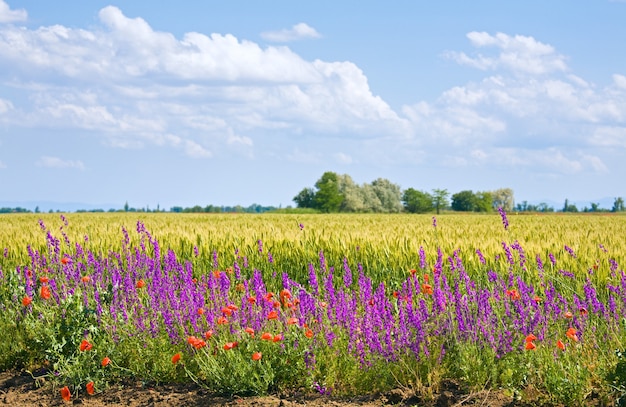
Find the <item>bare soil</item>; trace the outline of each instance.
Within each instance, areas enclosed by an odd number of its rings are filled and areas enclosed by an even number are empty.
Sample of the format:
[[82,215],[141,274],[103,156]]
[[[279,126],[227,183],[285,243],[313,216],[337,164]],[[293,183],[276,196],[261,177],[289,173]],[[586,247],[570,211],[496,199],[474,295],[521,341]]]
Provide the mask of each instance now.
[[344,407],[361,406],[365,407],[397,405],[402,406],[446,407],[455,406],[490,406],[494,407],[542,405],[538,400],[522,402],[514,400],[502,392],[486,390],[470,394],[463,392],[460,386],[452,382],[446,382],[443,389],[434,398],[427,400],[420,399],[410,392],[398,389],[385,394],[381,394],[350,398],[338,398],[308,393],[281,394],[258,397],[224,397],[215,395],[194,384],[182,384],[147,386],[139,382],[119,384],[108,389],[103,393],[91,396],[82,395],[67,402],[61,398],[59,389],[54,389],[50,383],[38,383],[26,372],[8,371],[0,373],[0,405],[20,407],[27,406],[41,406],[39,407],[78,405],[101,407],[106,406],[129,406],[133,407],[146,406],[162,407],[167,406],[222,406],[255,407],[262,406],[285,407],[307,406],[328,407]]

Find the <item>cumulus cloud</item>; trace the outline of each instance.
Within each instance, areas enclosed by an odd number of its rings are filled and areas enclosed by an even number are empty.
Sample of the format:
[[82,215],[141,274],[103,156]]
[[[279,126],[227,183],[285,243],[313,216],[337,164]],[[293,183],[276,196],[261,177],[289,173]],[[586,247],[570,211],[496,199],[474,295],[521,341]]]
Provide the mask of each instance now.
[[51,168],[67,168],[83,170],[85,168],[83,163],[79,160],[64,160],[58,157],[48,156],[42,156],[35,164],[42,167]]
[[22,9],[15,10],[11,10],[10,6],[3,0],[0,0],[0,23],[6,23],[26,21],[28,16],[26,10]]
[[[142,17],[126,17],[118,7],[108,6],[99,11],[100,26],[88,30],[55,25],[31,30],[24,27],[0,27],[0,68],[20,79],[12,85],[25,91],[32,102],[12,116],[14,125],[51,126],[89,130],[104,137],[107,145],[122,148],[141,148],[148,143],[174,146],[189,156],[207,158],[226,147],[249,156],[257,131],[269,130],[298,135],[309,128],[317,132],[350,134],[354,137],[369,137],[382,131],[394,134],[407,133],[408,120],[398,116],[382,98],[372,94],[366,77],[362,70],[351,62],[306,61],[286,47],[266,47],[226,34],[185,33],[180,39],[168,32],[155,31]],[[317,36],[316,31],[305,24],[298,24],[290,31],[301,36]],[[176,145],[165,139],[172,133],[181,139]]]
[[320,38],[321,36],[316,30],[305,23],[298,23],[290,28],[277,31],[269,31],[261,33],[261,37],[267,41],[274,42],[289,42],[303,39],[314,38]]

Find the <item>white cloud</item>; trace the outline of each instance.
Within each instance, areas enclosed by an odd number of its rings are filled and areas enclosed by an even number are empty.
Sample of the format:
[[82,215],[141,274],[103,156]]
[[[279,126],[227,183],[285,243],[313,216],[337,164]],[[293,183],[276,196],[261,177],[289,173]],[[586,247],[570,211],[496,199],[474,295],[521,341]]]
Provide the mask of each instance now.
[[320,38],[321,36],[316,30],[305,23],[298,23],[289,29],[285,29],[277,31],[270,31],[261,33],[261,37],[267,41],[276,42],[289,42],[298,40],[302,39],[313,38]]
[[0,98],[0,114],[4,114],[13,109],[13,105],[11,101]]
[[597,128],[594,132],[592,136],[589,141],[591,145],[600,147],[615,148],[626,148],[626,126],[616,127],[618,126],[609,127],[603,126]]
[[626,76],[617,74],[614,74],[613,76],[613,80],[616,86],[622,89],[626,90]]
[[190,140],[186,140],[184,149],[187,155],[194,158],[208,158],[212,156],[211,152],[203,147],[199,144],[195,142]]
[[471,57],[462,52],[447,52],[445,55],[460,64],[474,67],[483,70],[494,70],[503,68],[514,72],[534,75],[547,74],[555,72],[563,72],[568,69],[564,56],[557,53],[552,46],[539,42],[532,37],[519,35],[513,36],[498,32],[495,36],[484,32],[471,32],[466,34],[472,45],[478,48],[496,48],[497,54],[493,56],[487,56],[480,54]]
[[352,164],[353,160],[351,156],[347,154],[342,152],[334,153],[334,157],[337,162],[341,164]]
[[[383,132],[396,135],[408,133],[408,121],[398,116],[382,98],[372,94],[365,73],[351,62],[306,61],[286,47],[266,47],[225,34],[186,33],[180,40],[170,33],[154,31],[144,19],[126,17],[119,8],[108,6],[99,11],[101,27],[87,30],[59,26],[41,27],[35,30],[0,26],[0,66],[20,79],[12,85],[25,91],[33,105],[24,107],[13,116],[13,125],[73,128],[103,133],[107,145],[126,148],[142,148],[147,143],[159,144],[165,135],[172,134],[202,146],[211,145],[211,152],[216,153],[221,146],[240,145],[249,149],[241,153],[248,155],[255,144],[253,133],[267,129],[299,135],[304,129],[368,137]],[[302,34],[313,33],[304,25],[296,25],[294,30]],[[197,156],[199,148],[179,148]]]
[[38,166],[50,168],[72,168],[82,170],[85,168],[83,162],[78,160],[64,160],[60,158],[56,157],[48,156],[42,156],[36,163],[37,167]]
[[26,10],[22,9],[15,10],[11,10],[9,5],[3,0],[0,0],[0,23],[6,23],[26,21],[28,17]]

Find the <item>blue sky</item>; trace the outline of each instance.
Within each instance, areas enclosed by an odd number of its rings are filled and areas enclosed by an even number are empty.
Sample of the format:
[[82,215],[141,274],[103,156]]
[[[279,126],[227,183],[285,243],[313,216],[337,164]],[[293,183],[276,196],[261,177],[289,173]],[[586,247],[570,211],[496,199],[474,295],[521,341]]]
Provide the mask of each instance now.
[[349,175],[360,184],[384,177],[405,188],[484,191],[512,187],[517,202],[597,201],[626,195],[626,2],[610,0],[385,2],[287,1],[146,1],[0,1],[0,202],[71,202],[120,207],[126,202],[135,207],[253,204],[288,206],[302,188],[312,186],[326,170]]

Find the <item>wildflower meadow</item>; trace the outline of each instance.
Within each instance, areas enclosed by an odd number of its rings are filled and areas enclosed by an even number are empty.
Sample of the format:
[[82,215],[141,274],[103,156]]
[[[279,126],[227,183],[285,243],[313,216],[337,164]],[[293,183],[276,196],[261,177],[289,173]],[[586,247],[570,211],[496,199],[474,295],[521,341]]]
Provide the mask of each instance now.
[[583,406],[591,397],[607,404],[623,402],[626,391],[626,215],[519,215],[500,212],[488,215],[439,215],[153,214],[36,214],[2,215],[0,237],[0,369],[21,368],[42,379],[62,400],[95,397],[128,377],[152,383],[193,382],[217,394],[246,396],[298,390],[341,396],[387,391],[398,387],[410,390],[424,400],[435,395],[444,381],[452,380],[469,391],[492,388],[522,401],[530,389],[540,402]]

